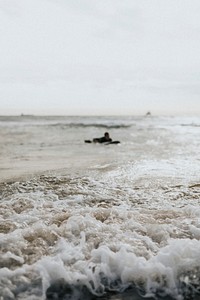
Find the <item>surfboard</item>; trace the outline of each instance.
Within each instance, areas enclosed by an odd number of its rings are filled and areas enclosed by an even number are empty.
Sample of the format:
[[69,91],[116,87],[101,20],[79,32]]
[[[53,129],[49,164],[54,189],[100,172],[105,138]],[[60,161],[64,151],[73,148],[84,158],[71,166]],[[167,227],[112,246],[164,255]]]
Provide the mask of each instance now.
[[119,144],[121,142],[119,141],[113,141],[109,142],[105,142],[104,144],[106,145],[115,144]]
[[86,140],[83,142],[88,143],[92,143],[92,141],[90,140]]
[[[118,144],[121,142],[119,141],[111,141],[111,142],[97,143],[98,144],[110,145],[111,144]],[[88,143],[94,143],[90,140],[86,140],[83,142]]]

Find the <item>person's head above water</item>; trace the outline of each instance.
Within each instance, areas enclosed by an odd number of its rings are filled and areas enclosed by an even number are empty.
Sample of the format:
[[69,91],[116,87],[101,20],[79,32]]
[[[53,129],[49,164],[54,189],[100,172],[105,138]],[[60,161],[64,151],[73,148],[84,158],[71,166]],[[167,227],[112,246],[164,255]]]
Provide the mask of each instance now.
[[110,133],[106,132],[105,131],[104,136],[107,140],[108,139],[110,138],[109,134]]

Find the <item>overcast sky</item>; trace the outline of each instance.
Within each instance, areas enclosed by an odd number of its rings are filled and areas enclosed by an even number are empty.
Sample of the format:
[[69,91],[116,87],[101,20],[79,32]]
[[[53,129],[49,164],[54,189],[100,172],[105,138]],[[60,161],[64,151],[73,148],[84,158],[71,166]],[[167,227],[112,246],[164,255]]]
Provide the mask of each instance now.
[[87,114],[97,115],[130,114],[143,114],[150,110],[154,114],[200,114],[200,0],[0,0],[0,115],[7,114],[55,114],[74,115]]

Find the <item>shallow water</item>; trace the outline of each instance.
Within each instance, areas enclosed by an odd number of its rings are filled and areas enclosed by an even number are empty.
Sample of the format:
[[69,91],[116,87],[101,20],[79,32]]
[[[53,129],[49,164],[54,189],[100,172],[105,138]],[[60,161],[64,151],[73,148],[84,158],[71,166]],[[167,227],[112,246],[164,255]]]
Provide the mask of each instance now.
[[[76,292],[83,285],[95,298],[102,296],[112,299],[137,299],[137,293],[159,299],[166,296],[176,299],[198,299],[200,274],[200,182],[199,169],[200,119],[196,118],[126,117],[88,117],[0,117],[0,190],[1,194],[0,211],[0,294],[3,299],[45,299],[47,289],[60,281],[75,287]],[[113,139],[122,141],[119,145],[107,145],[85,144],[84,140],[103,135],[104,131],[109,131]],[[134,292],[126,290],[134,286]],[[71,298],[79,299],[76,293]]]

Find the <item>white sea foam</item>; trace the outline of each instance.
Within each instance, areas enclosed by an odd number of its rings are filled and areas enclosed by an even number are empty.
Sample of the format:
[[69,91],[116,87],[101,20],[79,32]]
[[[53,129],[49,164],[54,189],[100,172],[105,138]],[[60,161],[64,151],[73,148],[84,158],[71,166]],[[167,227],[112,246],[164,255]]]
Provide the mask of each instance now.
[[[98,126],[94,127],[92,118],[90,126],[73,126],[71,120],[33,119],[25,121],[30,125],[25,127],[15,119],[13,125],[11,120],[0,125],[0,131],[4,133],[6,142],[1,149],[1,161],[11,179],[0,184],[1,195],[0,242],[1,257],[0,290],[3,299],[32,299],[45,299],[46,290],[57,280],[62,278],[68,283],[76,285],[85,285],[92,293],[99,295],[110,290],[122,291],[131,285],[137,286],[146,295],[169,295],[177,299],[183,299],[188,291],[198,286],[200,279],[200,218],[199,199],[200,188],[198,146],[200,139],[197,126],[181,126],[191,124],[191,120],[184,119],[149,118],[109,120],[109,125],[113,124],[111,136],[121,141],[121,146],[87,145],[83,143],[84,138],[90,138],[100,135],[99,131],[108,120],[98,119]],[[90,124],[90,119],[73,118],[73,122]],[[26,176],[17,180],[9,174],[18,175]],[[27,173],[27,169],[35,172],[31,175]],[[6,177],[1,170],[2,179]],[[18,154],[17,163],[15,150]],[[72,125],[63,127],[67,123]]]

